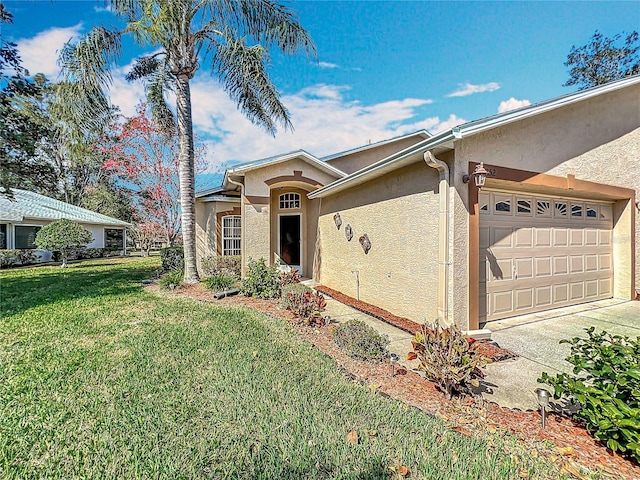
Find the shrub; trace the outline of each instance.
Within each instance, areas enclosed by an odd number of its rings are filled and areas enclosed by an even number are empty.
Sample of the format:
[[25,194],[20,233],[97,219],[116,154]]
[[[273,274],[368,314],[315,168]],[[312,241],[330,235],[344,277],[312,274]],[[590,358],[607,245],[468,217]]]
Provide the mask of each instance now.
[[163,272],[170,272],[176,270],[184,270],[184,253],[182,247],[167,247],[161,249],[160,252],[162,268]]
[[290,293],[294,294],[294,296],[303,294],[308,292],[312,292],[312,289],[307,286],[300,283],[289,283],[291,284],[284,285],[281,290],[281,303],[282,307],[287,308],[291,306],[290,298],[288,294]]
[[416,333],[412,340],[413,352],[409,352],[409,359],[417,358],[420,362],[419,369],[424,371],[427,379],[435,384],[445,395],[449,400],[455,393],[472,394],[471,387],[479,387],[478,378],[483,378],[483,374],[480,368],[486,366],[489,360],[477,352],[478,344],[470,341],[455,325],[445,328],[438,326],[432,329],[425,326],[422,332]]
[[30,249],[13,249],[9,250],[0,250],[0,266],[1,268],[19,265],[27,265],[36,263],[37,259],[35,251]]
[[247,272],[243,280],[241,289],[242,293],[248,296],[253,296],[261,298],[277,298],[280,294],[280,289],[278,281],[278,272],[276,266],[267,266],[264,257],[257,261],[250,260],[247,268]]
[[340,348],[344,349],[349,356],[363,360],[383,360],[388,357],[388,346],[390,342],[388,336],[379,333],[363,321],[353,319],[335,327],[333,331],[333,340]]
[[183,280],[184,274],[183,270],[176,270],[178,269],[167,272],[159,281],[159,283],[163,288],[170,289],[174,289],[181,285]]
[[92,235],[90,231],[78,223],[64,218],[55,221],[43,227],[37,232],[34,243],[40,249],[54,251],[60,251],[62,263],[61,267],[66,269],[69,252],[89,243],[93,240]]
[[203,282],[207,288],[219,292],[231,289],[234,286],[238,279],[235,275],[220,273],[207,278]]
[[103,248],[86,248],[79,251],[79,253],[78,258],[85,259],[100,258],[104,256],[105,254],[105,249]]
[[201,263],[202,273],[206,276],[213,276],[221,274],[229,274],[238,277],[241,275],[241,256],[210,256],[202,259]]
[[278,276],[278,281],[281,288],[287,285],[300,283],[300,276],[298,270],[292,269],[286,272],[280,272]]
[[592,328],[585,329],[588,335],[587,339],[576,337],[570,340],[560,340],[561,344],[566,343],[571,345],[570,355],[565,359],[574,366],[573,374],[561,373],[552,378],[544,371],[538,381],[552,385],[554,389],[554,398],[558,399],[564,397],[580,406],[577,416],[585,420],[587,429],[593,436],[602,441],[613,451],[618,451],[640,463],[640,337],[633,340],[625,336],[613,335],[606,332],[598,333]]
[[310,290],[304,291],[299,289],[295,291],[289,291],[286,295],[287,308],[291,311],[305,324],[309,326],[318,326],[325,325],[326,322],[321,313],[325,310],[326,302],[322,294]]

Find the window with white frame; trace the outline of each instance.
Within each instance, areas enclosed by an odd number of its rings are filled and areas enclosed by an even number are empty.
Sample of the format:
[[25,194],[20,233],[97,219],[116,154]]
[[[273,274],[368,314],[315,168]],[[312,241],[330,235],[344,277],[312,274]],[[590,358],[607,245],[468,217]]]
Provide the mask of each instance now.
[[222,217],[222,256],[228,256],[241,255],[241,216],[237,215],[231,215]]
[[289,193],[285,193],[279,196],[279,205],[281,210],[286,209],[291,209],[300,208],[300,194],[291,192]]

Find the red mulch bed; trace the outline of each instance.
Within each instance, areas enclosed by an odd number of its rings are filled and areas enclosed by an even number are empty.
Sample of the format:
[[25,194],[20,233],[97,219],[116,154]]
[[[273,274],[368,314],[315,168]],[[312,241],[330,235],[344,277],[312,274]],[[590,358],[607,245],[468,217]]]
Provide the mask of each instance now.
[[[565,473],[579,479],[586,478],[585,469],[598,472],[603,478],[640,480],[640,467],[618,455],[614,454],[588,434],[580,424],[570,419],[553,414],[548,415],[546,430],[541,429],[539,412],[526,412],[516,411],[469,397],[449,400],[431,383],[415,372],[399,369],[393,378],[390,373],[390,365],[386,363],[359,361],[348,356],[332,342],[331,330],[333,326],[314,328],[299,325],[291,312],[282,308],[277,301],[258,299],[239,295],[215,300],[211,291],[199,284],[183,287],[171,292],[162,291],[155,285],[147,287],[165,294],[191,298],[201,301],[216,303],[221,306],[241,306],[258,310],[266,314],[293,322],[299,335],[326,355],[334,359],[342,371],[349,377],[379,394],[397,399],[417,408],[428,414],[440,417],[449,427],[463,435],[485,439],[490,445],[492,436],[497,430],[507,431],[521,439],[522,447],[528,450],[530,454],[545,456]],[[548,449],[541,444],[545,441],[555,445],[555,449]],[[517,451],[505,453],[517,455]]]
[[[316,286],[316,290],[329,296],[342,303],[407,332],[413,334],[420,332],[424,329],[424,326],[406,318],[395,315],[383,309],[365,302],[358,300],[325,286]],[[483,340],[476,341],[469,339],[473,342],[478,343],[477,352],[496,362],[512,358],[517,358],[516,354],[508,350],[501,348],[494,343]]]

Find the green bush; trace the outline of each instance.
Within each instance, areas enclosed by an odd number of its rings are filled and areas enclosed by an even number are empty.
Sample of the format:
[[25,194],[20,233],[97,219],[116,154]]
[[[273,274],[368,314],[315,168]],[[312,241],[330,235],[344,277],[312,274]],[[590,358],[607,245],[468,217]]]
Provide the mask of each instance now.
[[308,326],[321,326],[327,323],[321,313],[325,310],[326,302],[322,294],[310,290],[306,291],[299,289],[292,291],[288,291],[286,295],[287,308],[295,314],[298,319]]
[[30,249],[13,249],[9,250],[0,250],[0,267],[2,268],[20,265],[28,265],[36,263],[37,257],[35,251]]
[[593,327],[586,329],[589,338],[574,337],[570,340],[560,340],[561,344],[566,343],[571,345],[571,351],[566,360],[574,366],[573,374],[561,373],[552,378],[544,371],[538,381],[552,385],[554,389],[554,398],[559,399],[563,397],[578,404],[580,408],[576,415],[585,420],[588,431],[596,438],[606,443],[607,447],[640,462],[640,337],[633,340],[625,336],[613,335],[606,332],[597,333]]
[[345,350],[348,355],[357,359],[366,360],[385,360],[388,356],[388,346],[390,342],[388,336],[379,333],[363,321],[352,319],[335,327],[332,333],[334,342],[341,348]]
[[162,268],[162,272],[170,272],[176,270],[184,270],[184,253],[182,247],[167,247],[161,249],[160,252]]
[[243,279],[241,289],[242,293],[248,296],[253,296],[261,298],[277,298],[280,294],[280,289],[278,281],[278,271],[276,266],[267,266],[264,257],[257,261],[250,260],[247,269],[247,273]]
[[410,352],[410,358],[417,358],[420,362],[419,369],[424,371],[427,379],[435,384],[450,399],[454,393],[472,394],[471,387],[479,387],[478,378],[482,378],[483,374],[480,368],[486,366],[488,359],[477,352],[478,344],[470,341],[455,325],[445,328],[438,326],[434,328],[423,328],[422,332],[416,333],[412,340],[412,344],[414,352]]
[[291,293],[295,295],[301,295],[305,293],[312,292],[312,289],[300,283],[292,283],[282,286],[281,291],[281,303],[282,307],[287,308],[291,306],[290,298],[288,294]]
[[237,277],[241,275],[241,256],[210,256],[202,259],[201,262],[202,273],[206,276],[213,276],[221,274],[233,275]]
[[183,280],[184,274],[183,270],[173,270],[168,272],[160,278],[159,283],[163,288],[170,289],[174,289],[181,285]]
[[60,251],[62,263],[61,267],[66,268],[69,252],[76,250],[89,243],[93,240],[91,232],[83,226],[76,222],[64,218],[55,221],[41,228],[37,233],[34,242],[39,249],[53,251]]
[[234,275],[222,273],[219,273],[203,280],[204,285],[209,289],[214,290],[217,292],[220,292],[231,289],[236,283],[238,281],[238,277]]

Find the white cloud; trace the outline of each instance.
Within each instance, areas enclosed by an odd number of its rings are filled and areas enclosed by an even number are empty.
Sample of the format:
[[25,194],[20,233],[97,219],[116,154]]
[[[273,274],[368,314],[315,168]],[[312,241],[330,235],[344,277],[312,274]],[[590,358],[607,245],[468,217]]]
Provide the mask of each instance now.
[[500,84],[496,82],[492,82],[484,84],[476,85],[468,83],[458,85],[459,89],[447,95],[449,97],[461,97],[471,95],[477,93],[497,91],[500,87]]
[[344,94],[349,87],[323,84],[308,87],[294,94],[283,96],[282,101],[290,111],[295,130],[291,132],[282,130],[273,138],[249,122],[237,109],[235,105],[219,87],[209,78],[200,75],[192,83],[193,120],[195,129],[202,138],[207,138],[209,171],[219,171],[230,162],[253,160],[302,148],[318,156],[322,156],[374,142],[422,129],[435,133],[448,129],[466,121],[452,114],[445,121],[436,116],[424,119],[417,119],[420,107],[431,104],[432,100],[412,98],[394,100],[366,106],[358,102],[345,99]]
[[58,78],[59,70],[57,63],[59,51],[68,40],[79,36],[82,30],[82,25],[81,23],[74,26],[62,28],[55,27],[41,32],[32,38],[21,39],[17,41],[18,49],[22,59],[23,66],[29,70],[30,74],[42,73],[46,75],[50,80],[54,81]]
[[[279,129],[275,139],[248,121],[214,79],[205,74],[199,74],[191,81],[192,117],[195,133],[207,147],[208,172],[220,172],[229,164],[262,158],[299,149],[304,149],[319,157],[374,142],[424,129],[435,134],[466,122],[454,114],[445,119],[434,116],[426,118],[420,116],[420,109],[432,103],[431,99],[407,98],[367,105],[344,98],[351,87],[334,85],[320,84],[307,87],[293,94],[283,96],[282,100],[290,112],[294,126],[294,132]],[[123,114],[129,116],[135,114],[135,106],[144,96],[144,90],[140,82],[128,83],[124,78],[127,67],[114,71],[114,83],[111,93],[112,103],[119,105]],[[169,104],[174,104],[176,100],[172,97]]]
[[113,9],[111,5],[107,5],[103,7],[99,6],[94,6],[94,10],[96,13],[100,13],[109,12],[109,13],[113,12]]
[[337,64],[328,62],[320,61],[317,65],[321,68],[330,69],[334,69],[339,68],[339,64],[338,66]]
[[518,100],[512,97],[507,100],[500,102],[498,109],[498,113],[502,113],[513,110],[530,105],[531,103],[528,99]]

